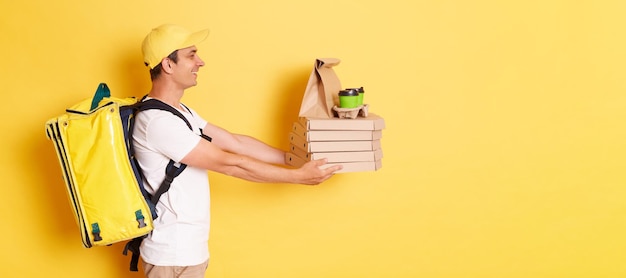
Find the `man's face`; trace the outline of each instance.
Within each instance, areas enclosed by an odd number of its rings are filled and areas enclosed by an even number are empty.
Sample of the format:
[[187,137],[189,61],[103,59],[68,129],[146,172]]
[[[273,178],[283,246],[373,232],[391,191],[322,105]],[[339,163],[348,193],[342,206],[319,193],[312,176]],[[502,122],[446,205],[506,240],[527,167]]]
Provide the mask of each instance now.
[[180,85],[184,89],[197,85],[197,74],[201,66],[204,66],[204,63],[197,54],[197,49],[194,45],[190,47],[178,50],[178,63],[172,63],[174,81]]

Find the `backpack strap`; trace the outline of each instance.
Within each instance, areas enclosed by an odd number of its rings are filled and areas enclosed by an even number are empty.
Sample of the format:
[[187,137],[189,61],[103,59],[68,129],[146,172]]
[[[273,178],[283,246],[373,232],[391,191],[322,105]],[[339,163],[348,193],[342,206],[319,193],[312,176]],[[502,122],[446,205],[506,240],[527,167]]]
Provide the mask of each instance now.
[[[177,116],[182,119],[186,123],[190,130],[194,130],[188,120],[184,117],[182,113],[176,109],[169,105],[157,99],[149,99],[147,100],[141,101],[135,104],[138,107],[137,112],[139,112],[151,109],[157,109],[167,111]],[[204,134],[202,128],[200,128],[200,136],[211,143],[212,139],[210,136]],[[193,114],[188,107],[181,103],[181,106],[187,110],[191,114]],[[142,100],[146,98],[148,96],[143,96]]]
[[139,271],[138,270],[138,266],[140,254],[140,247],[142,242],[145,237],[146,236],[141,236],[143,237],[138,237],[134,238],[128,242],[126,244],[123,251],[123,255],[127,255],[129,251],[133,254],[131,256],[130,266],[129,270],[135,272]]
[[[165,170],[165,178],[155,193],[150,198],[151,202],[156,206],[161,196],[169,190],[174,179],[184,171],[187,165],[170,160]],[[193,128],[187,119],[179,111],[167,104],[157,99],[153,99],[143,100],[147,97],[144,96],[141,101],[134,104],[135,114],[145,110],[156,109],[167,111],[175,115],[184,121],[189,128],[189,129],[193,130]],[[128,250],[132,253],[130,265],[130,271],[138,271],[138,265],[140,254],[140,247],[145,236],[135,238],[128,242],[123,250],[123,254],[127,256]],[[139,165],[134,155],[134,149],[130,141],[129,149],[137,166]],[[211,138],[203,134],[201,129],[200,129],[202,137],[211,142]],[[140,169],[139,173],[142,175],[142,179],[145,180],[143,173]],[[187,107],[183,105],[190,113],[192,112]],[[132,132],[133,128],[131,125],[129,132]],[[157,215],[153,214],[153,219],[156,219]]]
[[[198,128],[200,129],[200,136],[206,140],[210,142],[212,141],[212,138],[209,136],[205,134],[204,133],[202,128]],[[193,113],[191,111],[188,107],[181,103],[181,106],[185,108],[189,113],[193,115]]]
[[[136,113],[143,111],[152,109],[156,109],[170,112],[171,113],[182,119],[191,130],[193,129],[191,125],[188,120],[184,117],[182,113],[173,107],[157,99],[151,98],[151,99],[139,101],[135,105],[137,108]],[[184,108],[188,109],[185,105]]]
[[[165,170],[165,178],[155,193],[150,198],[153,204],[156,205],[161,196],[168,191],[173,181],[187,166],[186,164],[178,163],[172,160],[170,160]],[[143,111],[154,109],[156,109],[170,112],[185,122],[189,129],[193,130],[192,126],[182,113],[169,105],[157,99],[153,99],[143,100],[145,97],[140,102],[135,103],[135,115]],[[130,143],[132,150],[134,160],[134,149]],[[155,214],[152,218],[156,218]],[[140,171],[142,175],[144,174]]]
[[[172,160],[170,160],[165,170],[165,178],[161,184],[158,189],[153,195],[151,199],[152,203],[156,205],[161,196],[168,191],[173,181],[187,166],[186,164],[178,163]],[[149,99],[144,101],[138,102],[138,106],[137,113],[147,110],[153,109],[157,109],[167,111],[175,115],[184,121],[191,131],[193,128],[187,119],[179,111],[167,104],[157,99]]]

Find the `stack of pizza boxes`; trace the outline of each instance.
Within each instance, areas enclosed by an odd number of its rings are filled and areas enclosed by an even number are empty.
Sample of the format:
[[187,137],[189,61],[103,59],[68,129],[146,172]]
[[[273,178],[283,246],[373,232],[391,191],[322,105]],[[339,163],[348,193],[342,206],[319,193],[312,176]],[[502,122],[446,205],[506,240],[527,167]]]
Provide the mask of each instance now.
[[294,122],[289,135],[290,148],[286,158],[287,164],[298,167],[311,160],[327,159],[327,165],[341,164],[344,168],[337,173],[375,171],[381,168],[383,154],[381,146],[382,131],[385,127],[384,118],[369,112],[369,105],[364,104],[352,109],[342,109],[338,107],[338,94],[341,89],[340,82],[332,68],[339,63],[339,59],[331,58],[317,59],[306,89],[301,106],[298,120]]

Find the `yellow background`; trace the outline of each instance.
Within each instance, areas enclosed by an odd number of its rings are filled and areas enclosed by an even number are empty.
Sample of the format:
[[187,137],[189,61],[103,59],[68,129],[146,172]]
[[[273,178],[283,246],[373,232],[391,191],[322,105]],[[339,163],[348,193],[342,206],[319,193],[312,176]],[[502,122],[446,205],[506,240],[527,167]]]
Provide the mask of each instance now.
[[52,144],[45,136],[44,123],[78,101],[91,96],[99,82],[107,82],[115,96],[143,96],[151,85],[140,54],[140,42],[151,27],[171,21],[192,29],[211,28],[211,36],[198,47],[206,65],[200,72],[199,85],[189,90],[184,100],[209,120],[232,131],[253,135],[275,146],[287,149],[287,132],[297,116],[300,100],[316,57],[337,57],[343,61],[335,69],[344,87],[364,86],[370,110],[384,117],[388,126],[383,132],[384,168],[376,172],[342,174],[317,187],[282,184],[255,184],[211,173],[213,214],[210,247],[212,257],[207,277],[626,277],[626,177],[625,173],[626,63],[626,1],[487,1],[324,0],[314,1],[167,1],[161,0],[111,1],[2,1],[0,22],[2,150],[0,157],[2,184],[0,277],[142,277],[127,271],[128,258],[121,255],[122,245],[83,249]]

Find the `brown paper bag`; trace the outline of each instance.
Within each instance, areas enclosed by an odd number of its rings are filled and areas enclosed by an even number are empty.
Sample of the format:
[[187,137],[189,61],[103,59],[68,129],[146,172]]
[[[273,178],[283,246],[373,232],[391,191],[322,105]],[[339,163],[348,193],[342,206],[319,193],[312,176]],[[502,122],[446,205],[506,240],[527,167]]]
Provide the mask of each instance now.
[[321,58],[316,60],[315,64],[309,79],[302,101],[299,114],[300,117],[325,118],[334,118],[334,113],[332,108],[339,103],[338,98],[338,94],[341,89],[340,81],[332,68],[340,63],[340,60],[335,58]]

